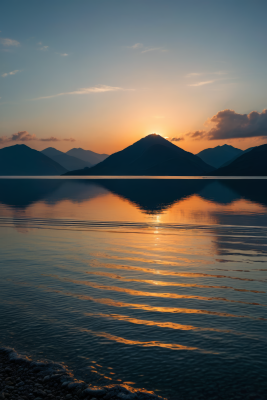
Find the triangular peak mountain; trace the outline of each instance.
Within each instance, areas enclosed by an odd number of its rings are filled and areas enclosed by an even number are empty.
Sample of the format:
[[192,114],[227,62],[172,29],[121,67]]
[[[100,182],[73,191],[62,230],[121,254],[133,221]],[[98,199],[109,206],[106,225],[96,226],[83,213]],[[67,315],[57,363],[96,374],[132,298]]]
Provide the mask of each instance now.
[[97,165],[89,169],[82,171],[74,171],[67,174],[72,175],[157,175],[165,176],[170,175],[206,175],[214,169],[191,153],[182,149],[165,139],[161,136],[156,134],[151,134],[134,143],[123,150],[113,154]]
[[27,176],[36,175],[34,176],[43,175],[60,175],[67,171],[66,169],[56,162],[41,152],[31,148],[24,144],[16,144],[16,145],[7,147],[0,149],[0,175],[23,175]]

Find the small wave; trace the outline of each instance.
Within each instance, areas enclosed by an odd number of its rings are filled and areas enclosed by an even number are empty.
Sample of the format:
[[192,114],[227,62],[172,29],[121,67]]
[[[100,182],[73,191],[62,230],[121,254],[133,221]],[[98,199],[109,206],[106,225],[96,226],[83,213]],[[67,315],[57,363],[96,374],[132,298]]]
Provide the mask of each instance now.
[[126,339],[125,338],[113,335],[106,332],[97,332],[89,329],[83,328],[76,328],[81,332],[87,332],[95,336],[105,338],[109,340],[128,345],[135,345],[145,347],[159,347],[168,349],[173,350],[181,350],[194,351],[198,351],[202,353],[216,354],[220,354],[217,352],[215,352],[201,349],[197,347],[186,346],[174,343],[167,343],[156,341],[142,341]]
[[102,268],[102,267],[110,269],[130,270],[143,272],[157,275],[178,276],[191,278],[208,277],[224,279],[231,279],[245,281],[251,281],[262,282],[267,283],[263,280],[258,280],[250,278],[245,278],[222,275],[208,274],[196,272],[177,272],[169,270],[163,270],[148,268],[132,266],[124,265],[109,263],[102,263],[97,260],[90,260],[90,266]]
[[17,224],[24,224],[31,228],[70,229],[82,230],[103,229],[131,229],[152,231],[156,229],[159,234],[163,234],[165,230],[200,230],[214,233],[215,229],[219,231],[222,238],[224,236],[224,232],[227,233],[227,237],[231,236],[250,237],[259,236],[259,233],[264,238],[267,232],[267,227],[257,226],[221,225],[215,224],[205,225],[168,223],[150,222],[152,223],[144,222],[114,221],[80,220],[48,218],[18,217],[0,217],[0,226],[13,226]]
[[95,282],[76,280],[68,278],[60,277],[56,275],[50,274],[43,274],[44,276],[48,276],[63,282],[68,282],[73,283],[79,285],[87,286],[103,290],[107,290],[119,292],[128,294],[133,296],[144,297],[155,297],[177,299],[194,299],[204,301],[223,301],[232,303],[236,303],[266,307],[267,305],[253,302],[248,302],[237,300],[233,300],[222,297],[207,296],[191,295],[184,295],[173,293],[148,292],[132,289],[119,287],[115,286],[111,286],[100,284],[95,283]]

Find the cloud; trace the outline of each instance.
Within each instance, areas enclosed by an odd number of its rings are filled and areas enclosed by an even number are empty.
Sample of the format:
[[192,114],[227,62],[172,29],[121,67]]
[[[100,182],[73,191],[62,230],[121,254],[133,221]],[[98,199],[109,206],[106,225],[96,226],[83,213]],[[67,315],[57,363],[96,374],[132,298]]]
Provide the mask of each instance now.
[[215,71],[217,72],[213,72],[213,74],[218,75],[224,75],[228,73],[225,71]]
[[5,46],[18,46],[21,44],[17,41],[12,39],[6,38],[0,38],[0,43]]
[[187,133],[187,135],[193,138],[194,139],[200,139],[204,137],[205,137],[205,136],[207,132],[204,130],[198,130],[196,131]]
[[65,57],[69,55],[66,53],[59,53],[60,56]]
[[0,76],[4,77],[7,77],[9,75],[14,75],[19,72],[21,71],[19,70],[15,70],[7,73],[5,73]]
[[119,87],[115,87],[103,85],[100,85],[100,86],[84,88],[82,88],[78,90],[70,92],[65,92],[52,95],[48,96],[45,96],[33,99],[34,100],[46,99],[53,98],[61,96],[72,95],[77,95],[95,93],[99,93],[115,91],[119,91],[134,90],[132,89],[124,89]]
[[200,76],[207,75],[205,76],[210,75],[224,75],[228,73],[225,71],[216,71],[214,72],[208,72],[204,73],[204,72],[199,73],[201,72],[196,72],[190,73],[184,76],[187,78],[195,77]]
[[208,80],[210,81],[204,81],[193,84],[188,85],[188,86],[195,87],[202,86],[208,84],[214,83],[216,81],[212,80]]
[[163,52],[167,52],[167,50],[163,48],[159,47],[156,47],[152,48],[147,48],[140,52],[144,54],[145,53],[156,51]]
[[253,111],[248,114],[237,114],[234,110],[226,109],[227,110],[220,111],[215,115],[212,118],[208,119],[207,124],[213,124],[214,126],[208,131],[200,130],[202,131],[189,132],[187,135],[195,139],[221,140],[230,139],[246,138],[257,137],[267,137],[267,109],[265,109],[260,113]]
[[201,73],[190,73],[185,76],[187,78],[198,76],[201,76],[203,74]]
[[62,140],[55,137],[51,136],[50,138],[44,138],[38,139],[39,141],[46,142],[57,142]]
[[156,51],[162,52],[166,52],[167,50],[161,47],[154,47],[148,48],[150,47],[146,47],[141,43],[137,43],[131,46],[128,46],[128,48],[136,50],[139,49],[144,49],[140,52],[142,53],[146,53]]
[[132,46],[128,46],[130,47],[128,48],[137,49],[144,47],[142,43],[137,43]]
[[39,141],[48,142],[54,142],[63,141],[61,140],[71,142],[77,141],[75,139],[71,138],[60,139],[52,136],[49,138],[44,138],[38,139]]
[[20,131],[14,134],[13,133],[10,137],[4,136],[0,137],[0,144],[5,143],[9,143],[15,141],[25,142],[32,141],[52,142],[62,141],[68,141],[73,142],[76,140],[72,138],[60,139],[52,136],[49,138],[37,138],[35,134],[30,134],[26,131]]
[[19,131],[19,132],[14,134],[9,138],[7,139],[10,141],[23,141],[23,142],[27,141],[36,140],[36,137],[33,133],[32,135],[30,134],[26,131]]
[[182,137],[174,137],[170,139],[170,141],[175,142],[181,141],[185,139]]
[[43,46],[38,50],[46,51],[49,47],[50,46]]

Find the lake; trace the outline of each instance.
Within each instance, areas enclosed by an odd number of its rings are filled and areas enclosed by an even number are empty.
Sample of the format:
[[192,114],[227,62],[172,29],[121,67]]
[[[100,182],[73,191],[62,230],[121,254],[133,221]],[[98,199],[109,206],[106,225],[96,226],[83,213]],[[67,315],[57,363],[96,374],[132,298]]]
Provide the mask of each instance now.
[[0,240],[1,246],[0,273],[0,347],[9,346],[38,360],[45,359],[63,363],[78,377],[93,385],[123,384],[128,387],[146,390],[170,399],[267,399],[267,387],[267,180],[260,179],[41,179],[0,179]]

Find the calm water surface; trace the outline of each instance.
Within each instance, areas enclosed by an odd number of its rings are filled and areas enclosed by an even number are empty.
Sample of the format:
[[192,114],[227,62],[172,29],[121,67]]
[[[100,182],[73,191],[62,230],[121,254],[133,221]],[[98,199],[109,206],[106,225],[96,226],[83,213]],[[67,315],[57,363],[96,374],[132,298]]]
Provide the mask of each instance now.
[[135,388],[142,388],[172,399],[252,398],[265,400],[267,393],[267,191],[267,180],[172,180],[114,180],[0,179],[0,346],[9,346],[36,359],[48,359],[66,364],[79,377],[94,385],[125,384]]

